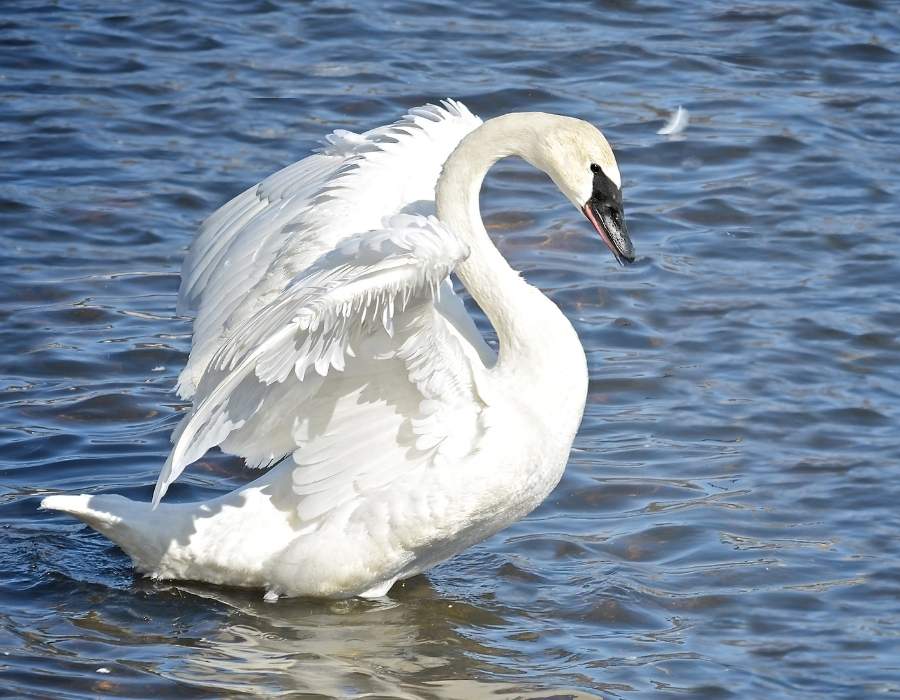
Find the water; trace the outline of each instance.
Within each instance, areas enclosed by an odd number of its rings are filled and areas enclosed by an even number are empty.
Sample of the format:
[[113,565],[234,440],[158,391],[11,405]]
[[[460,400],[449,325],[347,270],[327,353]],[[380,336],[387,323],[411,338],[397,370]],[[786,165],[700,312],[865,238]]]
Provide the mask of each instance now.
[[[898,233],[900,229],[900,17],[896,4],[872,2],[656,3],[422,3],[324,2],[308,5],[262,0],[229,5],[199,2],[117,6],[98,2],[6,3],[0,21],[0,206],[3,358],[0,427],[0,689],[12,697],[224,697],[239,696],[448,698],[507,697],[869,698],[900,695],[900,340]],[[189,584],[156,583],[133,576],[128,559],[103,538],[70,519],[36,511],[41,495],[53,492],[113,492],[148,500],[182,405],[171,391],[189,346],[189,323],[173,315],[180,260],[198,222],[235,193],[309,151],[331,128],[363,129],[393,120],[407,108],[450,94],[486,117],[514,110],[547,110],[586,118],[602,126],[618,152],[637,264],[621,269],[557,190],[522,163],[505,162],[488,177],[484,214],[505,256],[560,304],[577,326],[588,353],[592,380],[585,418],[566,476],[545,504],[520,524],[392,591],[388,602],[262,602],[260,594]],[[208,498],[253,477],[235,459],[211,454],[172,488],[174,500]],[[655,134],[678,104],[693,115],[682,139]]]

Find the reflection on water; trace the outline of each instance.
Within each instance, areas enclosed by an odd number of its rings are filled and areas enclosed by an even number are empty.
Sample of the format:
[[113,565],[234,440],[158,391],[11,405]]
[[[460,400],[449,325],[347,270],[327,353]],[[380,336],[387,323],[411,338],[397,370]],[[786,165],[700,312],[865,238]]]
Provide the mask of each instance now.
[[[221,603],[231,608],[227,623],[203,641],[198,653],[191,654],[182,666],[170,671],[172,677],[218,688],[268,693],[315,688],[318,692],[339,697],[351,694],[366,693],[403,695],[405,682],[400,679],[433,672],[439,678],[461,643],[443,611],[454,604],[445,602],[438,611],[430,610],[440,603],[430,598],[434,593],[428,589],[426,602],[419,593],[407,604],[394,600],[379,602],[349,601],[330,603],[291,600],[269,605],[255,596],[227,591],[178,586],[176,590]],[[442,644],[434,644],[435,637],[442,640]]]
[[[226,9],[211,3],[112,8],[98,4],[6,7],[0,21],[2,286],[0,324],[6,362],[0,382],[0,677],[0,687],[13,697],[229,697],[234,696],[451,698],[510,697],[865,698],[900,694],[900,499],[898,295],[900,20],[890,3],[782,1],[724,7],[716,3],[475,4],[326,2],[305,6],[262,0]],[[189,323],[173,314],[181,257],[198,221],[243,188],[306,153],[332,128],[363,129],[395,119],[405,108],[450,94],[486,117],[513,110],[544,110],[584,117],[601,125],[618,152],[637,263],[622,270],[547,179],[520,162],[503,162],[487,177],[484,218],[501,251],[570,315],[586,347],[592,377],[585,417],[565,478],[545,504],[521,523],[375,602],[263,601],[256,593],[135,579],[122,552],[71,519],[36,511],[41,496],[53,492],[119,493],[147,501],[182,405],[171,392],[189,346]],[[211,453],[172,487],[173,500],[208,499],[254,477],[237,460]],[[679,104],[690,110],[690,124],[677,140],[656,133]]]

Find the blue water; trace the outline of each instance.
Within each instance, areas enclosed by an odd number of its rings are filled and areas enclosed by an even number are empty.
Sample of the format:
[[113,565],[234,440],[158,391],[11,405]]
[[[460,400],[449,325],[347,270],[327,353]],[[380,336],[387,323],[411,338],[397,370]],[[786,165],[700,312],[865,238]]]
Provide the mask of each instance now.
[[[900,119],[900,11],[892,2],[628,2],[575,3],[321,2],[302,4],[262,0],[240,3],[9,2],[0,9],[0,327],[4,362],[0,398],[0,691],[11,697],[289,697],[509,698],[867,698],[900,695]],[[584,422],[564,480],[541,508],[517,525],[393,591],[387,602],[263,602],[257,593],[135,578],[126,555],[78,522],[36,510],[41,496],[53,492],[117,493],[148,500],[182,405],[171,391],[189,347],[190,321],[173,315],[181,257],[199,221],[236,193],[308,152],[333,128],[361,130],[393,120],[409,107],[446,96],[458,97],[484,118],[515,110],[544,110],[586,118],[602,128],[617,150],[637,263],[621,269],[555,187],[522,163],[504,162],[487,179],[484,216],[503,254],[568,313],[587,348],[592,380]],[[192,467],[170,492],[175,500],[208,498],[253,478],[238,460],[216,453]],[[679,104],[691,111],[690,127],[678,138],[655,133]]]

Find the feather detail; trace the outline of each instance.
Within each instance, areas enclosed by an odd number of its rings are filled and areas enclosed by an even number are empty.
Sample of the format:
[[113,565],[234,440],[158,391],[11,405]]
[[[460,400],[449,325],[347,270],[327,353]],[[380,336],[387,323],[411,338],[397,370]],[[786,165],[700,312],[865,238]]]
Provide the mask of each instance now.
[[447,99],[441,106],[427,105],[412,110],[397,122],[359,134],[338,129],[326,138],[326,146],[319,152],[285,168],[250,188],[209,217],[193,242],[183,265],[178,314],[196,313],[193,345],[189,361],[179,378],[178,393],[182,398],[192,398],[214,352],[260,310],[273,301],[294,279],[347,237],[381,228],[383,220],[424,201],[426,213],[433,213],[434,186],[442,165],[459,141],[482,122],[460,103]]
[[[447,441],[446,426],[459,422],[459,410],[474,415],[482,409],[475,399],[470,361],[436,307],[437,291],[457,263],[466,258],[469,250],[434,218],[400,214],[386,221],[388,228],[350,236],[292,281],[286,290],[237,330],[213,355],[197,388],[198,399],[178,430],[177,441],[158,481],[153,503],[157,503],[185,467],[215,445],[239,446],[253,441],[239,434],[245,426],[258,430],[259,424],[277,425],[284,408],[270,398],[267,387],[289,383],[288,390],[279,390],[279,398],[290,398],[299,417],[304,415],[304,403],[321,393],[338,400],[325,380],[359,362],[387,364],[379,372],[396,371],[395,360],[402,362],[402,380],[415,391],[408,413],[397,420],[417,436],[414,447],[421,452],[437,448]],[[281,441],[281,449],[244,454],[249,464],[270,464],[296,447],[296,424],[273,431],[282,435],[290,433],[293,441]],[[450,422],[416,414],[421,398],[443,402],[455,419]],[[350,347],[381,347],[361,358]],[[472,429],[458,434],[461,442],[473,435]]]
[[659,135],[663,135],[676,136],[682,133],[687,128],[690,117],[689,112],[680,105],[670,117],[664,126],[656,132]]
[[326,137],[322,150],[273,174],[226,204],[204,222],[184,261],[178,313],[196,312],[192,352],[178,383],[179,394],[193,404],[173,435],[173,449],[159,476],[153,499],[156,505],[183,470],[213,446],[243,457],[249,466],[264,467],[287,457],[295,461],[294,487],[299,517],[309,520],[348,504],[361,489],[380,487],[410,470],[436,464],[442,456],[460,452],[450,433],[459,434],[460,443],[484,430],[483,405],[474,387],[491,353],[466,316],[447,279],[454,267],[469,254],[464,245],[432,217],[434,189],[443,164],[460,140],[482,122],[456,100],[416,108],[394,123],[359,134],[339,129]]

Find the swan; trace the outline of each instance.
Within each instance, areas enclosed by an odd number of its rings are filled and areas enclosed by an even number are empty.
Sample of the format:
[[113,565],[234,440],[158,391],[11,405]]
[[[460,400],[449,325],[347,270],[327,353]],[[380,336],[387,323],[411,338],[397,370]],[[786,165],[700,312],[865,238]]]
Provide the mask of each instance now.
[[[492,243],[479,216],[479,192],[487,170],[499,159],[517,155],[546,174],[589,221],[620,264],[633,261],[634,252],[623,218],[620,172],[610,146],[600,131],[583,120],[543,113],[512,113],[482,122],[459,101],[414,108],[397,122],[358,134],[338,129],[327,137],[321,150],[274,174],[227,203],[204,222],[184,261],[177,312],[195,315],[192,348],[176,389],[192,405],[174,431],[172,451],[162,469],[150,504],[114,495],[50,495],[40,507],[72,514],[110,539],[130,556],[137,571],[161,579],[184,579],[263,589],[268,601],[282,596],[383,597],[395,582],[418,574],[522,518],[540,504],[560,480],[585,406],[588,376],[584,351],[572,326],[557,306],[512,269]],[[268,472],[224,496],[197,503],[159,503],[172,481],[215,445]],[[485,343],[449,280],[453,272],[496,329],[498,352]]]

